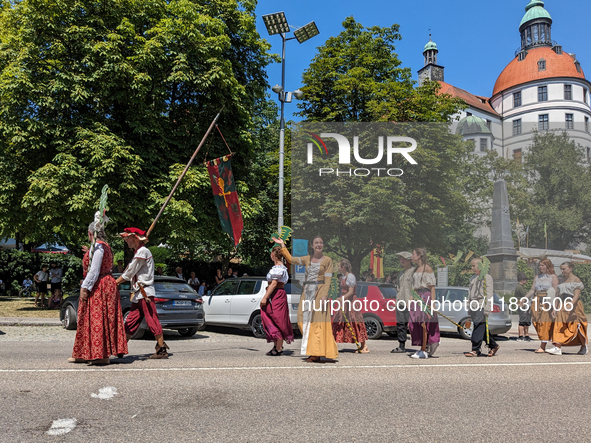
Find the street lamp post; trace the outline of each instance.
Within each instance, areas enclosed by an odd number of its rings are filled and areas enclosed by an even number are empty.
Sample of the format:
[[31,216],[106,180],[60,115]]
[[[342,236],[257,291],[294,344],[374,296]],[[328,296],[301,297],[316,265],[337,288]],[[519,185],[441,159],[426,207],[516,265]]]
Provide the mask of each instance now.
[[283,225],[284,161],[284,142],[285,130],[284,107],[285,103],[291,103],[293,95],[297,99],[301,99],[304,95],[299,89],[293,92],[294,93],[285,91],[285,55],[286,41],[290,40],[297,39],[300,44],[319,34],[317,27],[315,22],[311,22],[300,28],[294,31],[294,37],[287,38],[286,35],[290,29],[285,16],[284,12],[280,12],[261,16],[270,35],[280,34],[282,38],[282,72],[281,85],[276,85],[272,87],[272,91],[278,94],[278,97],[281,103],[280,118],[280,140],[279,163],[279,197],[278,220],[278,229]]

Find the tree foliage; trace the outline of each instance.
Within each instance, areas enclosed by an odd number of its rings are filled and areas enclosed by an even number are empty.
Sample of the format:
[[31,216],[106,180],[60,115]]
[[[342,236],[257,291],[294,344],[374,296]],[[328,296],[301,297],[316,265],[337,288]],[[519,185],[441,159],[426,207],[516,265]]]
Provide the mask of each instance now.
[[[91,221],[102,185],[109,184],[109,214],[114,223],[107,229],[119,230],[126,226],[148,227],[216,113],[224,106],[219,125],[234,155],[233,166],[247,229],[262,213],[255,155],[262,149],[253,135],[255,104],[264,98],[269,45],[256,33],[253,1],[245,0],[226,1],[180,0],[24,0],[3,6],[0,16],[0,183],[0,237],[19,235],[27,242],[58,240],[72,247],[85,240],[87,222]],[[206,169],[197,162],[168,206],[151,239],[154,243],[165,242],[181,250],[203,239],[229,244],[219,229]],[[199,162],[229,153],[218,134],[212,135],[197,158]]]

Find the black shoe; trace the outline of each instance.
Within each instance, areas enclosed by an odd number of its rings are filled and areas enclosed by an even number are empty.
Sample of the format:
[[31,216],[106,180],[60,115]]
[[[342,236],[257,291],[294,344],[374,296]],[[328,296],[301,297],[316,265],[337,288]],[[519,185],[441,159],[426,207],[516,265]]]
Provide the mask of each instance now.
[[519,336],[516,340],[517,341],[522,342],[524,341],[524,337],[523,336]]
[[148,358],[153,359],[167,359],[169,355],[168,354],[167,349],[169,349],[168,345],[164,342],[162,347],[161,347],[157,344],[155,348],[156,349],[156,353],[148,357]]
[[406,353],[406,350],[404,346],[400,346],[395,349],[390,352],[392,353]]
[[523,339],[524,342],[530,342],[532,341],[530,337],[531,336],[525,336]]

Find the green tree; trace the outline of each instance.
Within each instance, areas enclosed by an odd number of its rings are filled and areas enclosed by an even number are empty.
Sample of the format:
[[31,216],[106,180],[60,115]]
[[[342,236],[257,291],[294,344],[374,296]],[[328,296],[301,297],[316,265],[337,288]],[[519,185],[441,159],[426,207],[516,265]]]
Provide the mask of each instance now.
[[310,122],[324,122],[421,121],[446,122],[462,106],[462,102],[448,95],[439,95],[440,85],[436,82],[427,82],[421,87],[415,87],[410,68],[404,68],[395,51],[395,42],[401,39],[398,24],[387,27],[374,26],[366,28],[349,16],[342,24],[344,29],[338,36],[330,38],[320,47],[310,66],[303,74],[303,82],[304,102],[298,103],[299,115]]
[[[267,85],[265,67],[273,60],[267,53],[269,46],[255,30],[254,1],[152,0],[25,0],[4,5],[0,14],[0,188],[0,237],[20,234],[26,242],[60,240],[71,247],[85,241],[87,224],[92,218],[102,186],[109,184],[109,214],[118,230],[130,225],[148,227],[216,113],[225,105],[219,124],[234,155],[233,164],[246,225],[262,211],[259,203],[260,187],[252,170],[261,147],[251,134],[256,101],[262,99]],[[230,244],[220,231],[206,171],[202,166],[193,166],[150,239],[182,249],[204,238]],[[198,158],[198,162],[229,153],[220,136],[212,136]]]
[[[350,17],[343,22],[344,30],[336,37],[331,37],[318,49],[318,53],[303,77],[304,102],[298,105],[300,115],[313,124],[292,129],[292,224],[298,236],[311,239],[318,234],[325,240],[326,249],[350,260],[357,274],[363,259],[377,243],[392,251],[426,246],[434,252],[442,254],[466,243],[466,238],[472,235],[474,228],[465,228],[460,239],[449,234],[455,227],[463,226],[473,210],[464,190],[484,185],[470,182],[471,147],[449,132],[447,124],[464,104],[455,98],[439,94],[440,85],[434,81],[417,88],[411,77],[410,69],[402,67],[393,44],[401,38],[396,25],[386,28],[377,27],[365,28]],[[366,122],[370,121],[433,122],[429,124],[398,123],[393,130],[399,134],[415,138],[419,147],[412,155],[419,165],[409,165],[403,157],[395,158],[389,168],[399,167],[405,171],[402,177],[380,177],[318,176],[318,168],[330,163],[331,159],[316,157],[313,165],[306,165],[306,135],[301,129],[315,133],[330,132],[322,122]],[[375,139],[359,147],[362,158],[375,157]],[[335,146],[327,142],[329,152],[336,152]],[[476,180],[484,180],[483,176],[476,176]]]
[[530,225],[529,237],[530,246],[545,248],[544,226],[546,225],[548,240],[548,248],[561,250],[574,248],[580,243],[589,243],[591,239],[591,172],[585,159],[583,148],[570,138],[566,132],[535,133],[524,157],[524,166],[528,177],[531,209],[524,222]]

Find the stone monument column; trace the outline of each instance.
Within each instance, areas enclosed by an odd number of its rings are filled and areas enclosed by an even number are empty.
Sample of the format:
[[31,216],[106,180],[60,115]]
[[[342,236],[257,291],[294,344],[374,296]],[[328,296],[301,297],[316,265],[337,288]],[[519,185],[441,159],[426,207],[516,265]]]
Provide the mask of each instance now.
[[486,256],[491,261],[490,274],[493,278],[494,284],[494,290],[500,292],[513,292],[517,284],[517,253],[514,247],[510,218],[508,195],[506,182],[501,178],[494,183],[491,232],[491,238]]

